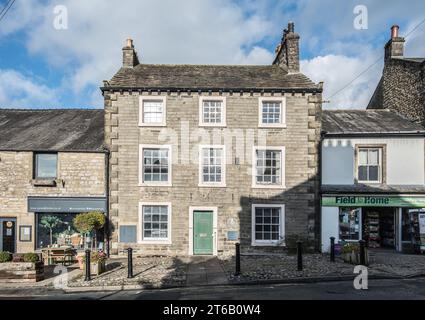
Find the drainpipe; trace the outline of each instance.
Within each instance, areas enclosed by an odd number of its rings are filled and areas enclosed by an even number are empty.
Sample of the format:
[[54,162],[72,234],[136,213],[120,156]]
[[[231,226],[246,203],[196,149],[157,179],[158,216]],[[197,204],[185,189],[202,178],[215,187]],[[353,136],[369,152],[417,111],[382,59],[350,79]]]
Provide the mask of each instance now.
[[321,221],[322,223],[321,201],[322,191],[321,193],[322,177],[322,145],[325,134],[326,133],[322,131],[320,134],[320,139],[318,145],[319,150],[318,155],[319,153],[318,166],[318,187],[319,189],[317,193],[318,195],[318,201],[316,201],[317,211],[318,212],[317,219],[318,219],[317,224],[317,232],[318,238],[317,245],[320,252],[321,252],[322,248],[321,247],[322,228]]
[[106,252],[108,259],[110,256],[110,228],[109,203],[109,159],[110,153],[109,151],[106,147],[105,150],[105,185],[106,205],[106,226],[105,230],[104,235],[106,239]]

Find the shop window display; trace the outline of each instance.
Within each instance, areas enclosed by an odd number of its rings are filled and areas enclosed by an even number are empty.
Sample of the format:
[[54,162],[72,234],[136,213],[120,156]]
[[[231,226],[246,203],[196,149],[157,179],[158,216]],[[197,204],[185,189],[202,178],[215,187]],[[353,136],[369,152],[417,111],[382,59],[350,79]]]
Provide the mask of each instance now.
[[347,241],[355,241],[360,240],[360,228],[361,210],[358,208],[340,208],[339,217],[339,239]]

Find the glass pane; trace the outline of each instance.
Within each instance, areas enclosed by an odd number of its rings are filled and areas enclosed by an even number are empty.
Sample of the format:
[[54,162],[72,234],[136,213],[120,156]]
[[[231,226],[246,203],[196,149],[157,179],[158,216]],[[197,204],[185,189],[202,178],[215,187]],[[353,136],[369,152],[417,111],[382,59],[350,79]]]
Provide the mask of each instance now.
[[369,181],[378,181],[379,179],[379,167],[377,166],[369,166]]
[[368,159],[368,164],[371,165],[378,165],[379,163],[378,164],[379,151],[375,149],[376,150],[369,150]]
[[363,149],[359,150],[359,164],[362,165],[366,165],[368,163],[367,158],[368,153],[367,150],[361,150]]
[[57,154],[36,154],[36,173],[35,171],[36,178],[56,178],[57,176]]
[[367,166],[359,166],[358,171],[358,180],[361,181],[366,181],[368,180],[367,173]]
[[341,208],[339,215],[339,238],[342,240],[359,240],[360,222],[360,209],[346,208]]

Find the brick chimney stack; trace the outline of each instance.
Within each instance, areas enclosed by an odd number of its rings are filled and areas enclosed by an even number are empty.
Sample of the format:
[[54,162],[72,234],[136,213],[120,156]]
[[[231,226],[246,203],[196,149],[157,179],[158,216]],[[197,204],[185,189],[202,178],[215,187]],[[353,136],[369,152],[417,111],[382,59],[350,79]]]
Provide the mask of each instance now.
[[394,24],[391,28],[391,39],[386,43],[385,48],[385,61],[392,58],[403,57],[404,53],[404,44],[405,40],[404,38],[399,36],[399,26]]
[[127,40],[126,46],[122,48],[123,54],[123,67],[127,67],[132,68],[138,65],[139,63],[137,53],[134,48],[133,41],[130,37]]
[[277,64],[290,73],[296,73],[300,71],[299,60],[299,42],[300,36],[294,31],[295,27],[293,22],[289,22],[287,29],[283,29],[283,36],[281,42],[278,46],[276,50],[277,54],[273,64]]

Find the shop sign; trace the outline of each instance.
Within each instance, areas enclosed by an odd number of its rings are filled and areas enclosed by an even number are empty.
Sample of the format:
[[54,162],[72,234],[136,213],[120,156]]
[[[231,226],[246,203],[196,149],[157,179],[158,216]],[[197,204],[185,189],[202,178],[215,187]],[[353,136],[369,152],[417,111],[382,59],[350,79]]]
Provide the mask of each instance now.
[[73,198],[57,197],[28,197],[28,211],[31,212],[46,213],[50,212],[59,213],[78,213],[82,212],[95,211],[106,212],[107,205],[106,204],[106,198],[98,197],[77,197]]
[[365,207],[425,207],[425,197],[394,196],[348,196],[342,195],[340,196],[326,196],[322,197],[322,206],[353,207],[353,206],[360,207],[364,206]]

